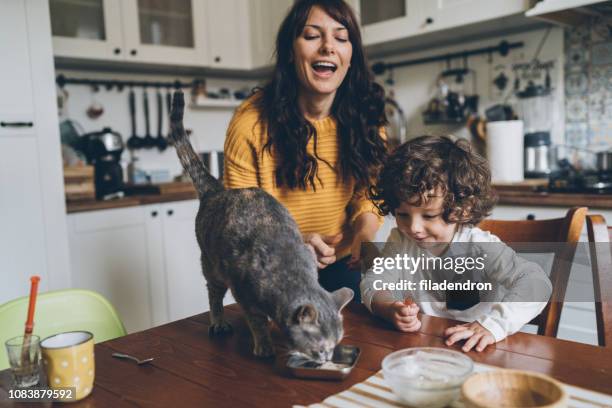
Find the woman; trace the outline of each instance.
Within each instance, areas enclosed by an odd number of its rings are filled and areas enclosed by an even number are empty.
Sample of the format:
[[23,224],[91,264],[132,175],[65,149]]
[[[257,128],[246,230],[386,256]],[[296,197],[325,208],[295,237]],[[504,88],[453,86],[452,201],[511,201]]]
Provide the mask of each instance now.
[[329,291],[345,286],[351,287],[358,296],[360,275],[357,267],[361,242],[372,240],[382,221],[373,204],[364,195],[386,155],[385,143],[380,134],[386,122],[384,111],[384,91],[372,78],[367,68],[356,18],[348,5],[341,0],[302,0],[296,2],[281,25],[276,42],[276,64],[271,81],[258,91],[238,109],[228,129],[225,145],[225,183],[227,188],[261,187],[287,207],[303,233],[305,242],[316,256],[319,269],[319,283]]

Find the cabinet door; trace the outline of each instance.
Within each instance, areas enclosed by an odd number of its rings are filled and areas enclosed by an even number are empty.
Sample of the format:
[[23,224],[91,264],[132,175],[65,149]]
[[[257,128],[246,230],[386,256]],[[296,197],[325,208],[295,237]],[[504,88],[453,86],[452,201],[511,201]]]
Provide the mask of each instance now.
[[508,0],[500,1],[478,0],[438,0],[432,1],[428,0],[423,2],[425,19],[429,21],[427,25],[427,30],[441,30],[503,17],[514,14],[523,13],[529,8],[529,0]]
[[142,207],[132,207],[128,208],[96,211],[68,215],[72,281],[73,287],[94,290],[106,297],[115,307],[129,332],[139,331],[152,327],[151,302],[156,302],[150,295],[150,285],[148,267],[147,228]]
[[0,15],[0,54],[2,58],[0,65],[0,136],[34,135],[34,127],[26,125],[34,121],[34,111],[32,81],[30,66],[31,62],[29,55],[29,39],[26,18],[25,1],[11,1],[3,3]]
[[125,52],[123,45],[123,37],[121,25],[120,0],[49,0],[54,52],[54,56],[67,57],[102,59],[123,59]]
[[122,7],[123,29],[127,51],[127,58],[132,61],[179,65],[191,65],[202,64],[206,59],[205,6],[202,0],[124,0],[120,3]]
[[184,318],[201,313],[209,310],[208,293],[200,262],[200,251],[195,234],[195,219],[199,205],[199,200],[191,200],[163,205],[162,209],[165,267],[169,317],[171,321]]
[[275,45],[276,37],[282,21],[292,4],[292,0],[261,0],[249,2],[250,10],[251,38],[252,60],[252,68],[260,68],[273,65],[273,54],[275,50]]
[[[209,51],[208,58],[208,66],[216,68],[239,69],[251,69],[251,57],[249,45],[249,18],[248,13],[249,5],[247,0],[225,0],[221,2],[214,0],[206,0],[207,34]],[[259,3],[256,7],[262,7]],[[262,29],[261,26],[254,29]],[[264,11],[269,13],[270,9]]]
[[423,0],[386,0],[383,2],[376,2],[368,0],[359,0],[359,11],[361,18],[363,37],[365,46],[394,40],[417,34],[422,31],[426,24],[423,18]]
[[29,287],[29,275],[41,275],[41,291],[48,289],[45,240],[41,226],[44,225],[40,179],[40,170],[38,162],[38,150],[35,136],[30,135],[0,135],[0,255],[2,284],[0,284],[0,304],[18,297],[27,295]]
[[35,117],[32,89],[32,76],[28,25],[25,1],[12,1],[3,3],[0,15],[0,54],[2,58],[0,65],[0,255],[2,284],[0,284],[0,304],[17,297],[27,295],[29,286],[29,275],[42,275],[41,290],[46,290],[48,286],[47,258],[44,231],[44,212],[41,188],[41,174],[39,160],[39,152],[35,127],[27,124],[34,123]]

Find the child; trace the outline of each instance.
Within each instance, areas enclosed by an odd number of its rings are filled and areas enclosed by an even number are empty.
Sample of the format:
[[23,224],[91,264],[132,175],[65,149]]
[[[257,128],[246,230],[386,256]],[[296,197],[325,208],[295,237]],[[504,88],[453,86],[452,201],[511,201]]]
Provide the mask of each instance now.
[[[393,214],[398,222],[386,242],[378,269],[370,267],[361,283],[362,300],[372,313],[389,321],[400,331],[411,332],[419,330],[421,323],[418,317],[419,309],[427,314],[470,322],[447,328],[444,333],[447,346],[465,340],[462,350],[467,352],[473,348],[479,351],[517,331],[543,310],[551,292],[551,285],[547,276],[537,264],[524,260],[495,236],[476,227],[490,212],[495,203],[490,184],[490,172],[486,161],[472,151],[468,142],[464,140],[454,142],[448,137],[423,136],[403,144],[388,159],[371,193],[382,215]],[[407,260],[421,262],[421,266],[430,264],[427,258],[438,259],[457,251],[460,246],[469,246],[468,252],[481,255],[481,275],[492,283],[490,292],[474,291],[425,290],[417,285],[420,281],[440,283],[441,262],[432,268],[415,266],[410,270]],[[451,273],[451,282],[475,276],[470,273],[460,274],[455,266]],[[413,281],[414,287],[407,288],[384,284]],[[381,271],[382,260],[388,268]]]

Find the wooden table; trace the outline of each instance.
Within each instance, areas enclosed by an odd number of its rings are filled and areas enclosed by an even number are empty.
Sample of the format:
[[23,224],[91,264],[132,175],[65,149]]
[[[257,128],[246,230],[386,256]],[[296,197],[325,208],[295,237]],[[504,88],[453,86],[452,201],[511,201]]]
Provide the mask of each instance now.
[[[362,353],[357,366],[346,380],[340,382],[296,379],[289,376],[278,361],[257,359],[251,355],[251,338],[238,305],[226,307],[228,319],[234,327],[234,334],[229,337],[210,339],[208,335],[208,314],[203,314],[95,345],[96,376],[94,392],[88,397],[70,407],[175,406],[215,406],[232,407],[273,406],[288,407],[294,404],[314,403],[366,379],[380,369],[382,358],[393,350],[417,346],[444,346],[442,335],[443,329],[454,323],[447,319],[425,316],[419,333],[401,333],[393,330],[388,324],[372,317],[362,305],[350,304],[344,312],[345,324],[345,343],[361,347]],[[467,353],[475,361],[501,367],[527,369],[548,374],[566,383],[612,394],[612,351],[599,347],[528,334],[519,333],[480,353],[473,352]],[[113,352],[124,352],[141,358],[156,357],[153,363],[143,366],[110,357]],[[12,406],[7,400],[7,389],[10,383],[9,371],[0,371],[0,406]],[[274,332],[275,343],[281,343],[280,333]]]

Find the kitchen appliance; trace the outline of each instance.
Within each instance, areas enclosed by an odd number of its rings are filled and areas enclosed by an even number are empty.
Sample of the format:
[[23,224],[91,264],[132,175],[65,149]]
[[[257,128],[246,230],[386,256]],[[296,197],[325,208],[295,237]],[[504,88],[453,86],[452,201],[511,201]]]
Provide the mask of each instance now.
[[550,173],[548,191],[552,192],[575,193],[608,194],[612,194],[612,170],[600,170],[576,169],[566,158],[558,161],[558,169]]
[[82,136],[79,142],[79,150],[86,155],[88,163],[94,165],[94,181],[96,189],[96,199],[107,199],[123,195],[123,174],[120,160],[124,147],[121,135],[107,126],[100,131],[88,133]]
[[548,177],[551,171],[550,159],[551,153],[550,147],[551,145],[550,134],[545,132],[538,132],[534,133],[526,134],[524,138],[524,176],[527,178],[544,178]]
[[550,88],[529,82],[528,86],[522,91],[518,93],[519,103],[519,112],[524,124],[524,174],[526,178],[538,178],[547,177],[550,173],[550,148],[551,142],[550,131],[552,127],[552,97]]

